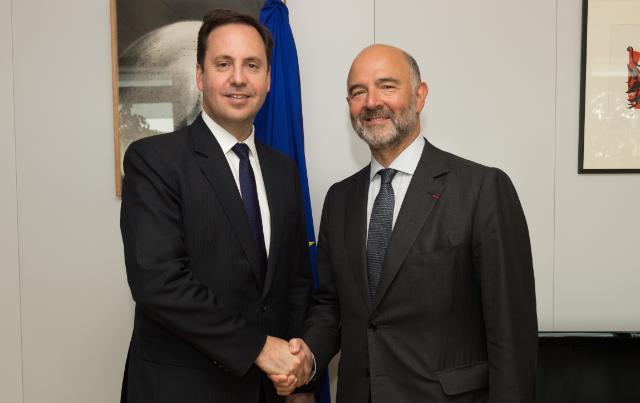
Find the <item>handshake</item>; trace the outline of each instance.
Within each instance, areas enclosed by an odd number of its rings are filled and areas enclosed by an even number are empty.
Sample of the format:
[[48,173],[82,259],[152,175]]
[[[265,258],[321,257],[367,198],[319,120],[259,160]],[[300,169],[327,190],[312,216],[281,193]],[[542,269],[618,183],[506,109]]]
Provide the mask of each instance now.
[[305,385],[310,379],[314,364],[313,354],[303,340],[299,338],[293,338],[288,342],[277,337],[267,336],[266,342],[262,350],[254,362],[262,371],[266,373],[273,383],[279,395],[286,396],[292,393],[295,388]]

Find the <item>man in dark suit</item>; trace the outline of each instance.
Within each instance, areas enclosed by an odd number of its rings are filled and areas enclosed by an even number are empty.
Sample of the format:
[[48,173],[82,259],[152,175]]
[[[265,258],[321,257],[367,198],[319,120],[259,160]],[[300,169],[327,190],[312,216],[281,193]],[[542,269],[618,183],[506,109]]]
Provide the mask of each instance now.
[[337,402],[454,402],[533,403],[537,342],[537,325],[533,270],[527,224],[515,190],[506,174],[441,151],[420,136],[419,112],[423,109],[428,90],[414,59],[403,51],[390,46],[376,45],[364,49],[354,60],[348,78],[348,102],[354,131],[369,145],[372,155],[371,164],[352,176],[332,186],[325,199],[318,243],[319,282],[303,339],[291,341],[293,350],[313,351],[320,371],[340,349]]
[[296,167],[289,159],[255,140],[252,123],[269,89],[272,40],[268,31],[252,17],[218,9],[205,17],[198,36],[196,84],[203,95],[203,112],[191,125],[173,133],[143,139],[130,145],[124,160],[125,176],[122,195],[121,226],[128,280],[136,304],[133,334],[129,348],[121,401],[150,403],[281,402],[266,374],[284,374],[291,386],[305,383],[311,369],[304,359],[289,352],[288,338],[300,335],[310,299],[311,283],[302,201]]

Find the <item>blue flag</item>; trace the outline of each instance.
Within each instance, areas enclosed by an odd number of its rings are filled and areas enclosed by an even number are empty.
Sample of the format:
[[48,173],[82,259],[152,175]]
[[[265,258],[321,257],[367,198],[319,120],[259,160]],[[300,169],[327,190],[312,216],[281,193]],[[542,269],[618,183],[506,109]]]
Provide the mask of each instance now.
[[[273,147],[291,158],[296,163],[300,179],[300,183],[304,198],[307,236],[310,247],[311,264],[315,286],[317,281],[315,235],[310,200],[304,149],[303,126],[299,70],[296,47],[289,22],[287,6],[280,0],[266,0],[260,13],[260,21],[271,31],[275,44],[272,55],[271,64],[271,87],[268,95],[254,122],[256,136],[260,141]],[[317,403],[330,403],[330,398],[327,372],[322,377],[321,386],[316,396]]]

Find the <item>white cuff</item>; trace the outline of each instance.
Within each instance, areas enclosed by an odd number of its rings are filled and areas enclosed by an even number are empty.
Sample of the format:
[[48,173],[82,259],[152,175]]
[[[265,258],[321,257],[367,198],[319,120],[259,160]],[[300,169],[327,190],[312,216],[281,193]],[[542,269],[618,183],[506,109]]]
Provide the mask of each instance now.
[[315,377],[316,373],[316,360],[314,354],[312,353],[313,364],[313,368],[311,374],[307,380],[305,384],[306,385]]

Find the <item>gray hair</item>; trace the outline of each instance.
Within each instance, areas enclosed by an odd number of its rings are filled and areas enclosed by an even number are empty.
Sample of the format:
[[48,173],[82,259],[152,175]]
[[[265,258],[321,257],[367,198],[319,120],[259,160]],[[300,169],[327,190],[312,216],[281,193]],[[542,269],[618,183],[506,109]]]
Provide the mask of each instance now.
[[420,84],[421,80],[421,76],[419,67],[416,61],[410,54],[405,51],[403,51],[404,54],[407,62],[410,68],[411,80],[414,87],[414,88],[418,86]]

